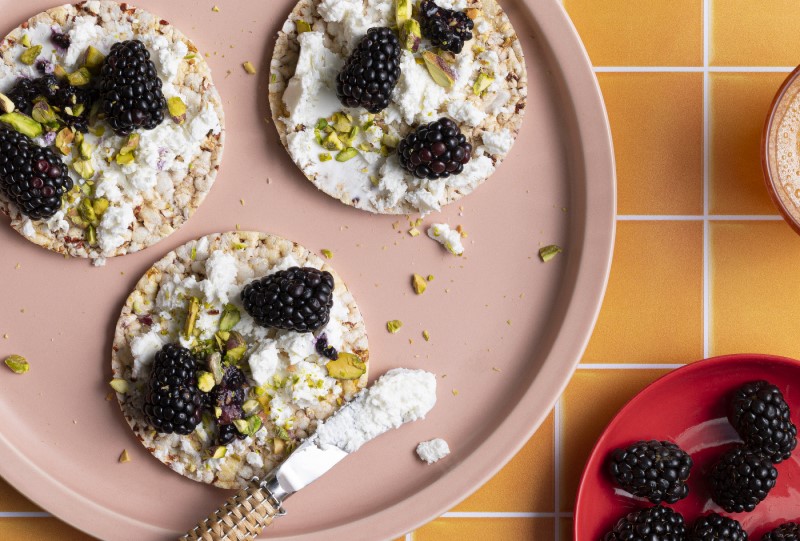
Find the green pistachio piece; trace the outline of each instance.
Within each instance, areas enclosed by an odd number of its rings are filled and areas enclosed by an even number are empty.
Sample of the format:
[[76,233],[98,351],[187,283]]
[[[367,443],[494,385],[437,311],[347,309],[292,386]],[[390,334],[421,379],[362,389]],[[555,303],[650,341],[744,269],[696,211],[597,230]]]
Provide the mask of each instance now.
[[261,428],[262,424],[261,418],[254,414],[246,419],[238,419],[233,421],[233,424],[240,433],[246,436],[252,436]]
[[94,200],[92,205],[95,214],[98,220],[99,220],[108,208],[109,206],[109,201],[105,198],[101,197]]
[[218,446],[214,452],[211,458],[218,459],[224,458],[226,456],[227,448],[224,446]]
[[209,372],[202,371],[197,373],[197,387],[203,392],[208,393],[214,388],[215,384],[215,379],[213,374]]
[[214,352],[207,356],[207,362],[210,373],[213,375],[215,384],[218,385],[222,383],[224,375],[224,372],[222,364],[222,355],[218,352]]
[[110,385],[117,393],[122,394],[126,394],[129,389],[129,383],[127,380],[119,378],[115,378],[110,381]]
[[23,357],[19,355],[14,354],[7,357],[4,361],[8,368],[12,370],[16,374],[23,374],[29,371],[29,364],[27,360]]
[[381,139],[381,144],[391,148],[395,148],[399,145],[400,139],[399,137],[388,134],[384,134]]
[[59,79],[63,79],[67,77],[68,75],[65,69],[60,65],[56,65],[54,68],[53,75],[57,77]]
[[214,339],[217,345],[218,351],[225,351],[225,344],[230,336],[230,332],[224,331],[220,331],[214,334]]
[[66,127],[58,132],[56,136],[55,143],[56,148],[64,155],[69,155],[71,150],[71,144],[74,139],[74,132],[70,128]]
[[245,415],[249,416],[258,413],[262,408],[261,404],[257,400],[253,399],[249,399],[244,402],[242,406],[242,409]]
[[295,21],[295,22],[298,35],[299,34],[307,32],[309,32],[312,30],[311,25],[307,22],[303,20],[299,20]]
[[200,302],[198,298],[194,297],[190,297],[187,311],[187,315],[183,331],[184,336],[187,340],[193,335],[194,329],[199,311],[200,307]]
[[57,123],[57,117],[55,112],[46,101],[42,100],[37,102],[32,109],[31,116],[35,121],[45,125],[51,125]]
[[388,331],[389,332],[393,334],[398,332],[403,325],[403,323],[399,320],[392,320],[387,322],[386,326]]
[[93,150],[94,150],[91,144],[90,144],[84,139],[79,146],[79,154],[83,159],[88,160],[91,158]]
[[87,47],[84,65],[91,73],[97,74],[100,70],[105,59],[105,57],[99,50],[92,46]]
[[25,34],[20,38],[19,43],[25,47],[30,47],[31,45],[30,36],[27,34]]
[[167,103],[168,111],[173,121],[178,124],[183,124],[186,118],[186,113],[187,109],[185,104],[179,96],[168,98]]
[[96,232],[94,225],[88,225],[86,229],[86,239],[89,244],[93,246],[97,243]]
[[345,162],[349,160],[358,155],[358,151],[352,147],[348,147],[340,152],[335,157],[336,161],[341,162]]
[[329,153],[321,153],[320,152],[319,157],[320,162],[325,162],[329,161],[333,159],[332,155]]
[[0,121],[8,125],[14,130],[31,138],[35,138],[43,134],[43,130],[42,125],[30,117],[17,111],[6,113],[0,116]]
[[345,148],[344,145],[339,137],[336,132],[332,132],[322,141],[322,146],[328,150],[341,150]]
[[563,251],[562,248],[556,245],[549,245],[541,248],[540,247],[539,254],[540,257],[543,262],[547,262]]
[[240,321],[240,310],[234,305],[229,303],[224,306],[222,314],[220,318],[219,327],[219,331],[229,331]]
[[419,22],[413,19],[409,19],[399,26],[400,30],[400,41],[403,48],[411,52],[417,52],[422,40],[422,35]]
[[418,274],[413,274],[412,279],[412,286],[416,294],[420,295],[425,292],[427,286],[427,282],[423,277]]
[[330,259],[328,260],[333,259],[333,253],[331,250],[327,249],[322,249],[321,252],[325,258]]
[[435,83],[447,89],[452,88],[456,78],[455,71],[442,57],[431,51],[426,51],[422,53],[422,58],[428,71]]
[[315,129],[320,130],[325,129],[328,125],[328,121],[324,118],[320,118],[315,126]]
[[347,133],[351,130],[352,126],[352,122],[348,119],[346,115],[341,113],[336,113],[334,116],[334,122],[333,126],[335,130],[341,133]]
[[330,361],[326,364],[326,368],[330,377],[341,380],[352,380],[360,378],[366,371],[366,365],[357,355],[350,353],[340,352],[337,359]]
[[88,180],[94,176],[95,172],[90,159],[85,159],[83,160],[75,160],[73,163],[73,168],[83,179]]
[[237,364],[243,357],[247,350],[247,345],[241,334],[235,331],[231,331],[229,336],[225,344],[225,350],[224,361],[231,364]]
[[407,21],[411,19],[412,15],[412,8],[413,4],[412,0],[396,0],[395,8],[396,23],[399,28]]
[[83,220],[91,224],[94,224],[98,222],[97,216],[94,210],[94,206],[90,198],[86,198],[81,201],[80,207],[79,205],[78,210]]
[[70,84],[74,86],[84,86],[90,83],[91,78],[91,74],[87,68],[83,67],[72,73],[67,75],[67,79]]
[[4,94],[0,93],[0,112],[5,113],[12,113],[15,109],[15,105],[13,101]]
[[473,93],[479,97],[492,83],[495,80],[493,76],[481,71],[478,75],[474,84],[473,85]]
[[140,142],[140,135],[137,133],[133,133],[128,136],[126,141],[120,149],[119,152],[120,155],[127,155],[132,153],[138,146]]
[[249,61],[247,61],[242,64],[243,68],[248,74],[253,75],[257,73],[255,66]]
[[115,158],[116,163],[120,165],[124,165],[132,163],[135,161],[135,156],[131,153],[127,154],[118,154]]
[[27,65],[33,65],[38,57],[42,50],[42,45],[38,45],[27,48],[19,57],[19,61]]

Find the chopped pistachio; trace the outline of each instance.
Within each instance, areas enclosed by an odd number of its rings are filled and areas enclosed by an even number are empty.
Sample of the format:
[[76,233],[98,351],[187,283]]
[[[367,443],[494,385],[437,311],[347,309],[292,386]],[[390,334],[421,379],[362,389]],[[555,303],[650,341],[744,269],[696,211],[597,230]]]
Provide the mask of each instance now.
[[120,455],[118,461],[120,463],[126,463],[131,461],[131,458],[127,450],[128,449],[124,449]]
[[381,139],[381,144],[391,148],[396,148],[400,141],[399,137],[388,134],[384,134]]
[[279,438],[274,438],[273,441],[273,453],[277,455],[278,455],[282,454],[285,448],[285,444],[283,440]]
[[352,127],[352,121],[343,113],[337,113],[339,112],[333,114],[333,123],[332,125],[335,130],[341,133],[349,133]]
[[127,380],[119,378],[115,378],[110,381],[110,385],[117,393],[124,394],[128,393],[129,387],[129,383]]
[[207,356],[207,361],[208,367],[210,371],[214,377],[215,384],[219,385],[222,383],[224,376],[224,372],[222,364],[222,358],[220,352],[214,352]]
[[213,373],[202,371],[197,373],[197,386],[200,391],[207,393],[213,389],[215,385],[215,379]]
[[474,84],[473,85],[473,93],[479,97],[492,83],[495,80],[493,76],[481,71],[478,75]]
[[422,58],[429,73],[436,84],[447,89],[452,88],[456,78],[456,74],[452,67],[440,56],[431,51],[426,51],[422,54]]
[[249,61],[247,61],[242,64],[243,68],[248,74],[252,75],[256,74],[256,69],[253,64]]
[[414,273],[412,277],[412,285],[414,290],[417,295],[420,295],[425,292],[426,288],[427,288],[427,284],[424,278],[418,274]]
[[220,8],[216,5],[212,7],[212,12],[216,12],[215,13],[220,11]]
[[330,377],[341,380],[352,380],[360,378],[366,371],[366,365],[357,355],[350,353],[340,352],[337,359],[329,361],[326,365],[326,368]]
[[190,257],[193,262],[196,258],[197,253],[197,249],[196,246],[192,246],[191,253]]
[[26,65],[33,65],[38,57],[42,50],[42,45],[35,45],[37,46],[32,46],[25,50],[19,57],[19,61]]
[[[53,75],[60,79],[62,79],[66,78],[68,74],[67,73],[64,67],[60,65],[55,65],[53,72]],[[98,105],[99,107],[99,102]]]
[[353,126],[350,130],[348,134],[348,138],[350,141],[354,140],[360,131],[360,128],[357,126]]
[[220,318],[219,326],[219,330],[226,332],[231,330],[240,320],[240,310],[234,305],[229,303],[224,306],[222,314]]
[[414,19],[409,19],[400,26],[400,41],[403,48],[413,53],[418,52],[422,39],[422,34],[419,22]]
[[415,237],[419,236],[420,234],[420,230],[415,227],[413,228],[411,228],[408,232],[410,236]]
[[30,36],[28,34],[24,34],[20,39],[19,42],[22,46],[26,47],[26,48],[31,46]]
[[320,118],[315,126],[315,129],[322,130],[328,126],[328,121],[324,118]]
[[331,154],[326,152],[327,153],[320,153],[319,156],[319,160],[322,162],[326,162],[332,160],[333,158]]
[[31,116],[35,121],[45,125],[51,125],[57,122],[57,117],[55,112],[46,101],[42,100],[33,105]]
[[87,180],[91,179],[95,175],[95,171],[92,165],[91,159],[85,159],[83,160],[75,160],[73,163],[73,168],[83,179]]
[[328,150],[343,150],[345,147],[341,140],[336,132],[332,132],[322,141],[322,146]]
[[83,67],[76,71],[67,75],[67,79],[70,84],[74,86],[84,86],[88,84],[91,79],[91,74],[87,68]]
[[87,49],[84,64],[87,69],[91,72],[97,74],[100,70],[105,59],[105,57],[99,50],[94,47],[90,45]]
[[557,255],[557,254],[563,252],[562,248],[556,245],[549,245],[541,248],[540,247],[539,254],[540,257],[543,262],[547,262]]
[[277,82],[277,74],[273,73],[272,73],[270,77],[270,82],[273,83]]
[[348,147],[336,154],[335,160],[341,162],[345,162],[349,160],[358,155],[358,151],[352,147]]
[[7,357],[4,361],[7,366],[16,374],[23,374],[29,371],[29,364],[27,360],[23,357],[19,355],[14,354]]
[[91,245],[96,245],[97,242],[95,226],[90,224],[86,229],[86,238],[87,242]]
[[194,297],[190,297],[186,320],[183,332],[185,338],[188,339],[192,336],[200,307],[200,302],[198,298]]
[[434,279],[434,275],[430,274],[426,278],[428,282],[435,280]]
[[103,197],[94,199],[93,204],[92,204],[94,212],[98,220],[99,220],[108,208],[109,206],[109,200]]
[[425,341],[429,341],[430,339],[430,334],[427,330],[423,330],[422,335]]
[[227,448],[224,446],[218,446],[214,452],[211,458],[218,459],[224,458],[226,456]]
[[[236,250],[243,250],[247,248],[247,244],[238,242],[231,242],[231,247]],[[244,200],[240,200],[242,205],[243,207],[244,205]]]
[[296,24],[297,33],[299,34],[307,32],[309,32],[312,30],[311,25],[307,22],[303,20],[298,20],[294,23]]
[[413,4],[412,0],[396,0],[395,7],[395,15],[396,23],[398,27],[402,25],[407,20],[411,19],[412,15],[412,10]]
[[225,350],[224,361],[228,363],[235,364],[242,360],[247,350],[247,345],[241,334],[235,331],[231,331],[225,345]]
[[386,327],[388,331],[389,332],[393,334],[398,332],[403,325],[403,323],[399,320],[392,320],[387,322]]
[[220,418],[222,414],[222,410],[221,407],[217,406],[215,406],[214,411],[215,418]]
[[120,149],[119,152],[120,155],[127,155],[132,153],[138,146],[140,142],[140,135],[137,133],[133,133],[128,136],[126,141]]
[[120,165],[124,165],[132,163],[135,161],[135,156],[131,153],[127,154],[118,154],[115,158],[116,163]]
[[262,408],[261,404],[256,399],[250,399],[245,401],[242,405],[242,410],[244,414],[248,416],[253,415],[259,412]]
[[0,116],[0,121],[8,125],[14,130],[31,138],[35,138],[43,134],[43,130],[42,125],[26,115],[17,111],[6,113]]
[[85,160],[89,160],[91,158],[93,150],[94,150],[92,146],[89,142],[84,139],[79,146],[79,153],[81,157]]
[[187,109],[185,104],[179,96],[168,98],[167,103],[168,111],[173,121],[178,124],[183,124],[186,118],[186,113]]
[[328,259],[332,259],[333,257],[333,253],[331,250],[327,249],[322,249],[321,252],[325,258],[326,257]]
[[374,187],[378,187],[379,186],[380,180],[377,176],[373,175],[369,175],[369,178],[371,183]]
[[69,127],[65,127],[57,133],[55,141],[55,145],[58,150],[64,155],[69,155],[71,151],[70,145],[74,139],[74,133]]
[[261,418],[255,414],[245,419],[238,419],[233,421],[233,424],[240,433],[246,436],[252,436],[261,428],[262,424]]
[[0,93],[0,112],[5,113],[12,113],[15,109],[15,105],[13,101],[4,94]]

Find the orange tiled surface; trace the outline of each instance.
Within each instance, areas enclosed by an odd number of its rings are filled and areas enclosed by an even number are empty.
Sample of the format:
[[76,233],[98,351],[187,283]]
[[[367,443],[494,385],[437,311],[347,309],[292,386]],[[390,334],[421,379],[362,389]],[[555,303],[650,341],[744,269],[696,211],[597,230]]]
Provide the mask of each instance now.
[[[611,122],[618,167],[619,211],[617,243],[608,291],[596,329],[580,367],[550,417],[514,459],[497,476],[442,517],[406,535],[405,540],[436,541],[485,539],[558,541],[572,538],[572,513],[578,478],[590,449],[607,422],[628,399],[671,367],[707,356],[745,351],[800,356],[800,344],[790,331],[800,299],[800,274],[784,270],[800,267],[800,238],[777,218],[762,185],[757,146],[764,117],[774,91],[790,67],[800,60],[800,4],[795,0],[748,1],[742,0],[654,0],[644,3],[627,0],[563,0],[598,71]],[[53,518],[7,518],[8,513],[34,513],[40,510],[0,479],[0,539],[89,539]],[[704,322],[704,298],[708,305],[708,321]]]

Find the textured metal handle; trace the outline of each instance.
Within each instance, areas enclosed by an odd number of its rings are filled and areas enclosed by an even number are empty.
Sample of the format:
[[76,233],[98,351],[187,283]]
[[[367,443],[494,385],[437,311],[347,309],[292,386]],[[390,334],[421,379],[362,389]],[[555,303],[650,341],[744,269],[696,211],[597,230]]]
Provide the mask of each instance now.
[[241,490],[227,501],[222,507],[202,521],[193,529],[180,538],[181,541],[250,541],[255,539],[265,527],[269,525],[276,516],[282,516],[284,512],[278,500],[257,482]]

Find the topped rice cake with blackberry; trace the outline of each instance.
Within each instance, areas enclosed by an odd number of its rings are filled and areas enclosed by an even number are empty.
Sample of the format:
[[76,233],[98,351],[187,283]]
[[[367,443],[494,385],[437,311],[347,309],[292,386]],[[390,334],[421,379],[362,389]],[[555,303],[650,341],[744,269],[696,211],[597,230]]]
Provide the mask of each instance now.
[[350,292],[335,271],[323,260],[297,244],[272,235],[249,232],[233,232],[207,236],[173,250],[144,274],[127,300],[117,324],[112,353],[113,385],[124,415],[136,436],[155,457],[185,477],[225,488],[244,487],[253,476],[261,477],[283,461],[297,444],[316,430],[317,422],[326,418],[366,386],[369,354],[364,320]]
[[269,94],[273,117],[281,139],[295,163],[319,189],[349,205],[376,213],[431,213],[469,193],[490,176],[510,150],[520,128],[527,95],[527,78],[521,45],[507,17],[496,0],[316,0],[300,0],[278,35],[271,63]]
[[36,15],[7,35],[0,45],[0,143],[6,150],[0,157],[0,211],[10,216],[12,227],[36,244],[69,256],[92,258],[95,264],[103,264],[105,258],[138,251],[171,234],[191,216],[213,185],[221,158],[224,135],[224,120],[220,97],[212,82],[209,67],[195,46],[176,27],[146,11],[115,2],[94,0],[72,5],[64,5]]

